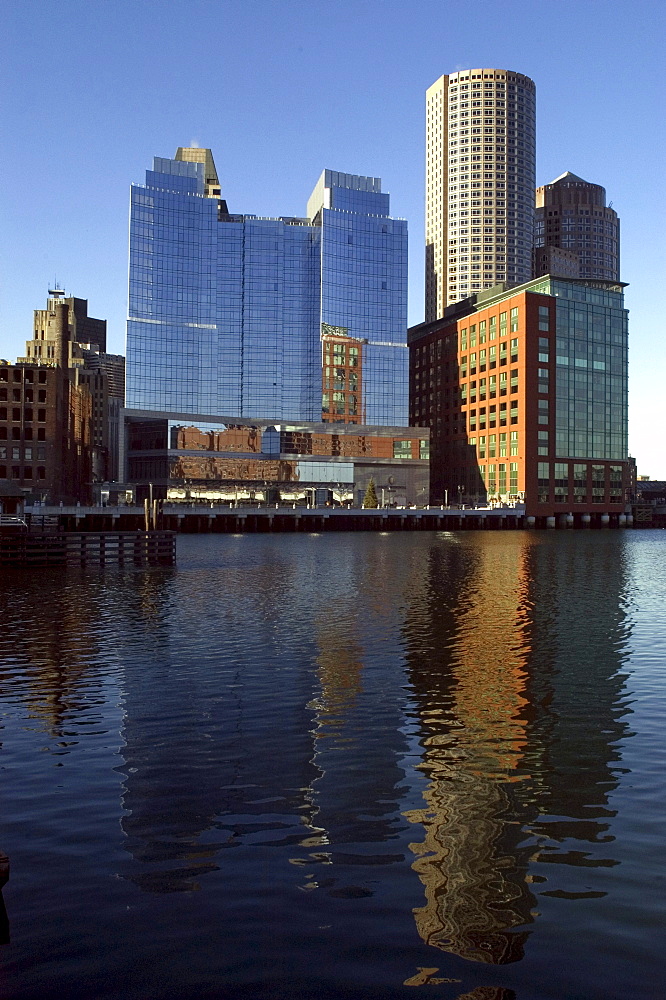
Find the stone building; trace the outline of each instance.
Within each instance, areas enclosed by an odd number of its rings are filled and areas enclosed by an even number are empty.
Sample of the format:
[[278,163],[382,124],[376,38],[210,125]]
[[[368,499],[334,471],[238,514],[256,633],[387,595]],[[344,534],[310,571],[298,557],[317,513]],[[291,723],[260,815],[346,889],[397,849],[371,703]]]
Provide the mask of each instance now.
[[65,295],[61,289],[54,289],[49,291],[46,309],[34,310],[33,339],[26,341],[26,355],[16,360],[18,364],[39,364],[46,366],[55,365],[58,332],[56,328],[58,303],[67,308],[67,364],[73,386],[87,386],[92,402],[92,417],[91,432],[92,440],[91,473],[93,483],[118,479],[118,450],[120,414],[125,392],[125,357],[106,352],[106,321],[89,316],[87,300]]
[[93,445],[92,427],[93,417],[93,397],[89,387],[72,379],[68,365],[69,347],[67,326],[68,308],[67,303],[55,303],[52,326],[53,336],[53,351],[47,362],[34,361],[0,362],[0,481],[7,480],[22,489],[26,497],[51,502],[87,502],[90,498]]

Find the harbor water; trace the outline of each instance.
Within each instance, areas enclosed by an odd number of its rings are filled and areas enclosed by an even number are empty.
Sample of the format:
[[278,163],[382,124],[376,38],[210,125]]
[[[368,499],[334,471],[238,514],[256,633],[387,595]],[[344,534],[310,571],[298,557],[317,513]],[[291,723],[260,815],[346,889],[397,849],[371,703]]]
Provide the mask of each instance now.
[[11,872],[0,911],[0,996],[5,1000],[180,1000],[367,1000],[424,995],[449,1000],[655,1000],[666,993],[661,945],[665,918],[666,532],[605,530],[180,536],[176,567],[7,570],[0,578],[0,846],[10,857]]

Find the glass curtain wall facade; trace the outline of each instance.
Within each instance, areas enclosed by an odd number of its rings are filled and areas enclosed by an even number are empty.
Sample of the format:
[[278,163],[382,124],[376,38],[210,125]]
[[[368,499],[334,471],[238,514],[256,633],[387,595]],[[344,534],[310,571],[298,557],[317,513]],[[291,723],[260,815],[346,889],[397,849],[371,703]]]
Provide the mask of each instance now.
[[406,340],[407,318],[407,222],[389,217],[389,194],[381,192],[381,180],[325,170],[308,203],[308,215],[321,228],[321,328],[331,327],[363,343],[362,421],[368,424],[399,426],[408,423],[408,354]]
[[600,459],[626,460],[628,453],[628,318],[622,291],[587,286],[580,282],[549,280],[531,286],[533,291],[541,291],[556,298],[556,454],[564,456],[593,456]]
[[129,308],[127,335],[127,405],[146,409],[263,415],[277,420],[289,412],[308,420],[320,418],[320,367],[318,330],[319,232],[297,220],[267,219],[229,215],[219,198],[205,195],[204,164],[156,158],[153,171],[146,171],[146,186],[131,186]]
[[[229,214],[215,175],[210,183],[212,157],[197,149],[203,162],[155,158],[153,170],[146,171],[146,185],[132,185],[130,215],[129,309],[127,332],[127,407],[165,412],[215,413],[278,420],[322,421],[322,324],[345,329],[344,335],[364,341],[363,421],[369,424],[407,425],[407,223],[388,217],[389,199],[379,180],[325,170],[308,206],[308,218],[264,218]],[[183,158],[192,151],[178,150]]]

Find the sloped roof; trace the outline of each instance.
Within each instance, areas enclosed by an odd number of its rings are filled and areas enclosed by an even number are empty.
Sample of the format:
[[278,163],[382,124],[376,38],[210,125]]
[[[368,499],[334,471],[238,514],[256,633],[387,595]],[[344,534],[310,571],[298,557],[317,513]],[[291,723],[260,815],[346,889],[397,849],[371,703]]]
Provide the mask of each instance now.
[[549,183],[554,184],[563,180],[578,181],[584,183],[589,183],[579,176],[569,171],[566,171]]

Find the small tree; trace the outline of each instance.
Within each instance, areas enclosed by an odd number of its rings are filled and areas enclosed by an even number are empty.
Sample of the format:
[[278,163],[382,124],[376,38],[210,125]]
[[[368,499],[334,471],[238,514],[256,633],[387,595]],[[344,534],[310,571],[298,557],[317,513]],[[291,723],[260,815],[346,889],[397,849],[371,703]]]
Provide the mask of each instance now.
[[379,508],[378,499],[376,493],[374,479],[371,478],[367,486],[363,502],[363,508]]

